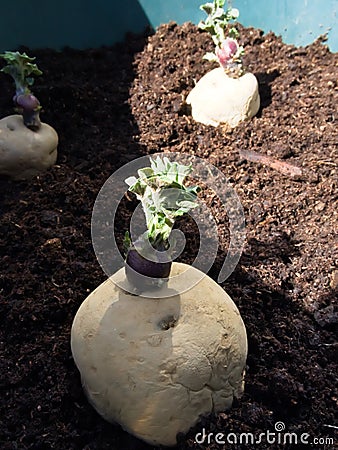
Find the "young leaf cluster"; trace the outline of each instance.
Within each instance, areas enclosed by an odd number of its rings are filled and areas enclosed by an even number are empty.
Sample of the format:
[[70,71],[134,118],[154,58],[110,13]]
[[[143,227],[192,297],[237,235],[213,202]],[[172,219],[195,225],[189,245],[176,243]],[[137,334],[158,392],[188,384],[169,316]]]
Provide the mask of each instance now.
[[10,75],[13,79],[15,83],[16,91],[17,96],[30,93],[29,87],[33,85],[34,81],[33,75],[41,75],[42,71],[38,69],[37,65],[33,63],[36,57],[30,57],[25,53],[14,52],[6,51],[0,55],[8,64],[1,69],[2,73],[3,72]]
[[134,177],[130,177],[124,181],[129,185],[129,191],[134,193],[141,202],[145,215],[147,227],[147,236],[152,245],[157,246],[168,239],[174,224],[176,218],[183,215],[197,206],[197,194],[200,189],[198,186],[188,187],[184,186],[184,182],[192,170],[191,165],[187,166],[175,162],[171,162],[167,157],[162,158],[158,157],[155,159],[150,159],[151,166],[138,170],[138,174],[139,178]]
[[[204,21],[200,21],[199,28],[206,31],[210,33],[215,45],[219,47],[225,39],[225,30],[227,27],[229,22],[237,19],[239,15],[239,11],[235,8],[229,7],[225,10],[224,8],[225,0],[214,0],[213,3],[207,3],[200,6],[200,9],[206,13],[207,17]],[[232,27],[228,32],[228,36],[234,39],[238,38],[238,32],[236,28]]]
[[[242,57],[244,53],[243,47],[238,44],[239,33],[235,27],[228,28],[229,22],[236,20],[239,15],[238,9],[230,7],[224,9],[225,0],[213,0],[213,3],[207,3],[199,7],[208,15],[205,21],[200,21],[199,28],[209,32],[215,45],[215,52],[209,52],[204,55],[203,59],[218,62],[230,76],[237,77],[243,75]],[[232,49],[235,45],[235,51]]]

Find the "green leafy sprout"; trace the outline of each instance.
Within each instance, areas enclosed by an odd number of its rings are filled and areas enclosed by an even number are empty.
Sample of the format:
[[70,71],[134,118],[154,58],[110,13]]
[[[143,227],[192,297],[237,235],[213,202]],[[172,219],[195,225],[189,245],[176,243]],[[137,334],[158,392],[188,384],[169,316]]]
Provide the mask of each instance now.
[[235,26],[229,27],[229,23],[237,20],[239,14],[239,10],[230,6],[224,10],[225,0],[213,0],[213,3],[209,2],[200,6],[200,9],[206,13],[207,17],[204,21],[200,21],[198,25],[200,29],[209,32],[212,38],[216,48],[215,53],[209,52],[204,55],[203,59],[211,61],[217,61],[224,68],[236,75],[240,75],[243,73],[242,64],[242,57],[244,53],[243,47],[238,44],[239,33]]
[[[172,162],[166,157],[162,158],[158,157],[155,159],[150,159],[150,167],[143,168],[138,170],[138,178],[134,177],[130,177],[125,180],[129,187],[129,191],[134,193],[141,202],[145,214],[147,229],[146,235],[153,247],[157,248],[161,244],[166,243],[173,228],[176,219],[197,206],[197,195],[200,190],[199,186],[184,186],[185,179],[192,171],[192,165],[186,166],[176,162]],[[129,233],[127,231],[124,243],[125,247],[130,248],[131,244]]]
[[3,72],[10,75],[13,79],[15,83],[16,91],[17,96],[30,93],[29,87],[33,85],[34,81],[34,75],[42,75],[42,72],[33,61],[35,60],[35,57],[30,57],[25,53],[14,52],[6,51],[0,55],[8,64],[1,69],[2,73]]
[[24,124],[33,131],[37,131],[41,127],[41,122],[39,116],[39,112],[41,108],[39,100],[32,94],[30,88],[34,84],[34,75],[41,75],[42,72],[33,61],[35,60],[35,57],[30,57],[25,53],[14,52],[6,51],[0,55],[7,63],[0,71],[3,72],[11,76],[15,83],[16,94],[13,99],[15,104],[20,110],[22,113]]

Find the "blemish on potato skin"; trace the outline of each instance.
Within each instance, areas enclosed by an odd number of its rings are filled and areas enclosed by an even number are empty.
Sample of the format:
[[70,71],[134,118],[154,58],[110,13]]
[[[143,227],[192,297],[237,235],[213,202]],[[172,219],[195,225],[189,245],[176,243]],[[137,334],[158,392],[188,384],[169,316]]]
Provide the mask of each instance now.
[[172,315],[168,315],[159,321],[158,326],[159,329],[164,330],[168,330],[176,325],[178,318]]

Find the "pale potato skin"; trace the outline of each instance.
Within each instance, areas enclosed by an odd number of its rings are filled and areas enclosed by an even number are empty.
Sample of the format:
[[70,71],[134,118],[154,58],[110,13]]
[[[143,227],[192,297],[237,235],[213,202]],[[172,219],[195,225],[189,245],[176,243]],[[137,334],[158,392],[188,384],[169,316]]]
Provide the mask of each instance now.
[[21,115],[11,115],[0,120],[0,175],[4,175],[16,180],[28,180],[51,167],[55,164],[57,157],[58,136],[55,130],[47,124],[41,122],[41,128],[35,132],[25,126]]
[[223,69],[220,67],[209,72],[200,79],[189,94],[186,100],[187,104],[191,105],[192,111],[192,115],[195,121],[208,125],[216,126],[223,125],[234,128],[240,123],[250,119],[256,115],[260,106],[260,101],[257,78],[251,73],[246,73],[238,78],[233,78],[227,75]]
[[[168,289],[172,296],[161,298],[149,298],[128,294],[109,279],[88,296],[79,309],[74,320],[71,333],[71,346],[74,360],[80,372],[85,391],[90,401],[100,415],[110,422],[117,422],[127,431],[150,444],[171,446],[175,445],[177,432],[187,432],[199,419],[200,415],[225,410],[231,407],[234,396],[239,398],[243,391],[247,348],[246,330],[237,308],[225,291],[208,276],[204,276],[194,287],[179,295],[175,289],[175,275],[185,272],[188,268],[194,272],[201,272],[187,264],[173,263]],[[112,278],[121,279],[125,269],[121,269]]]

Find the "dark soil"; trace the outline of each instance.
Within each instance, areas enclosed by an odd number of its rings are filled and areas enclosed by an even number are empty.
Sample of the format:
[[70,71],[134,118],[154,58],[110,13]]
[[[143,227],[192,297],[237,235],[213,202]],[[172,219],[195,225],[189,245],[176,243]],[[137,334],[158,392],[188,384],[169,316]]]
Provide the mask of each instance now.
[[[247,243],[237,269],[223,285],[238,306],[247,328],[249,345],[245,394],[230,411],[204,418],[185,436],[179,436],[178,449],[225,449],[221,444],[194,443],[195,434],[205,428],[208,432],[239,433],[274,431],[274,422],[283,421],[288,432],[309,433],[311,437],[333,437],[336,405],[337,349],[336,334],[337,318],[336,305],[338,279],[337,218],[337,82],[337,57],[320,40],[303,49],[284,44],[279,37],[252,29],[241,29],[241,37],[246,49],[245,64],[257,77],[260,85],[261,107],[257,117],[232,132],[195,123],[183,103],[196,81],[214,66],[201,58],[213,46],[209,36],[190,24],[180,25],[163,25],[152,37],[129,36],[124,44],[112,47],[81,51],[71,49],[26,51],[35,57],[44,74],[36,80],[34,91],[43,106],[42,119],[57,129],[60,139],[58,162],[52,169],[29,182],[1,181],[1,302],[0,449],[79,449],[144,450],[153,448],[101,419],[88,403],[82,391],[79,375],[70,352],[70,328],[77,310],[87,295],[106,279],[94,255],[90,231],[92,207],[101,186],[114,171],[129,161],[146,154],[165,151],[187,153],[201,157],[222,170],[239,196],[245,211],[247,226]],[[242,150],[255,151],[302,168],[302,177],[295,179],[261,163],[251,162],[239,155]],[[227,220],[216,196],[205,195],[219,226],[220,252],[210,274],[216,280],[227,245]],[[12,114],[13,85],[4,73],[0,78],[0,116]],[[125,198],[121,206],[117,238],[121,241],[136,202]],[[182,221],[189,242],[181,260],[189,263],[198,243],[192,226]],[[226,448],[295,448],[276,443],[253,445],[236,443]],[[315,444],[312,448],[333,449],[333,444],[323,445]]]

